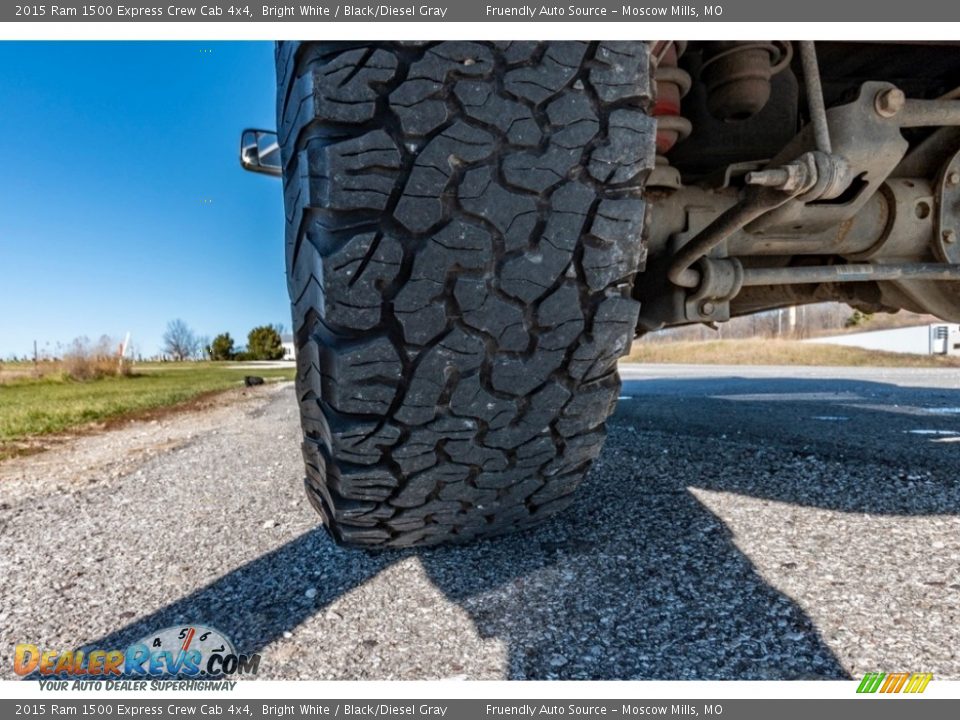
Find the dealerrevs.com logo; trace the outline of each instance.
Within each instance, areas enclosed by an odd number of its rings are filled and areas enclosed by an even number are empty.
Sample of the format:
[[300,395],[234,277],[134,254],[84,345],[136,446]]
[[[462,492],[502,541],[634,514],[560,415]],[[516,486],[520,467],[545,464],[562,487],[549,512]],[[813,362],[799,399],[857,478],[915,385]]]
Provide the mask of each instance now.
[[21,643],[15,647],[14,670],[18,675],[50,678],[85,679],[120,677],[126,678],[219,677],[239,675],[255,675],[259,668],[260,654],[239,654],[230,639],[216,629],[200,625],[168,627],[147,636],[123,649],[66,650],[42,649],[35,644]]

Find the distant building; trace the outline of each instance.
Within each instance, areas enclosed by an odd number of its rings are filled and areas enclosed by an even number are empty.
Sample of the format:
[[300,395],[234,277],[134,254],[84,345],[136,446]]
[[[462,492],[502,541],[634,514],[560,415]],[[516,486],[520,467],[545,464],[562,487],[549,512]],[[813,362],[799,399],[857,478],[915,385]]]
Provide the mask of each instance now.
[[293,361],[296,357],[296,351],[292,335],[288,334],[281,335],[281,343],[284,351],[283,360],[288,360]]
[[924,355],[960,355],[960,325],[947,323],[934,324],[874,331],[869,331],[812,339],[807,342],[855,347],[890,352]]

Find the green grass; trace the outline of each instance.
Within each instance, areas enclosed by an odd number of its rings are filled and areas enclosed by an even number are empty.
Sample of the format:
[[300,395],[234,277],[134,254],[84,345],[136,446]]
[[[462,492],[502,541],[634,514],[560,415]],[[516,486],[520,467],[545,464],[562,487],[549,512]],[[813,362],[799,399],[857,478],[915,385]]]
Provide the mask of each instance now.
[[867,350],[859,348],[776,339],[751,339],[747,340],[721,340],[697,342],[635,342],[625,362],[648,363],[753,365],[797,365],[960,368],[960,357],[928,356]]
[[90,423],[120,420],[193,400],[208,394],[242,386],[244,375],[258,375],[267,380],[293,379],[295,371],[291,368],[237,368],[225,363],[138,364],[131,377],[112,377],[86,382],[76,382],[58,374],[37,379],[22,375],[0,382],[0,458],[4,453],[4,446],[16,441],[75,429]]

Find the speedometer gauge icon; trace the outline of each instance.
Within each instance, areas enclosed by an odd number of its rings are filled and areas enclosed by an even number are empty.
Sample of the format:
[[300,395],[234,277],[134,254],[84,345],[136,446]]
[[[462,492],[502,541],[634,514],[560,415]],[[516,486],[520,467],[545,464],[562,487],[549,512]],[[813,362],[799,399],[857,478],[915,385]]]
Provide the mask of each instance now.
[[199,652],[199,661],[195,663],[201,670],[201,674],[205,674],[209,659],[214,655],[226,656],[237,654],[233,643],[220,630],[204,625],[195,624],[169,627],[143,637],[138,643],[147,647],[151,655],[159,653],[170,653],[171,658],[182,657],[191,652]]

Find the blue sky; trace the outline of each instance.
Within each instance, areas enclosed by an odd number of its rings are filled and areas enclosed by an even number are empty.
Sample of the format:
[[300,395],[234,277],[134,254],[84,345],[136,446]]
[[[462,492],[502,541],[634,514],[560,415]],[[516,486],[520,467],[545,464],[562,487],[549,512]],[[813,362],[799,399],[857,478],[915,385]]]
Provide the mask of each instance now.
[[251,326],[268,323],[290,324],[283,265],[282,196],[279,179],[243,172],[238,163],[239,132],[245,127],[275,127],[275,82],[272,43],[116,42],[0,42],[0,296],[0,358],[32,353],[33,340],[52,349],[79,336],[122,336],[130,330],[136,349],[145,356],[157,353],[167,321],[181,317],[199,334],[212,336],[226,330],[242,345]]

